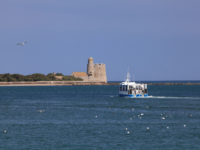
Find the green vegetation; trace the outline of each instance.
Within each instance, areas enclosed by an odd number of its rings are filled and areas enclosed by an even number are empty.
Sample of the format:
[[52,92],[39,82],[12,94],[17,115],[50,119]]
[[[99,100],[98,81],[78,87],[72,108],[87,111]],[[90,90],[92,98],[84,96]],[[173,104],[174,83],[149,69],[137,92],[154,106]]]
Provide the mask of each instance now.
[[57,73],[54,75],[59,76],[65,76],[61,73]]
[[[13,74],[5,73],[7,74],[0,74],[0,82],[7,82],[24,81],[82,81],[82,79],[81,78],[77,78],[72,76],[65,76],[61,73],[53,74],[55,73],[50,73],[46,75],[38,73],[33,74],[29,75]],[[61,77],[62,78],[57,78],[57,76]]]

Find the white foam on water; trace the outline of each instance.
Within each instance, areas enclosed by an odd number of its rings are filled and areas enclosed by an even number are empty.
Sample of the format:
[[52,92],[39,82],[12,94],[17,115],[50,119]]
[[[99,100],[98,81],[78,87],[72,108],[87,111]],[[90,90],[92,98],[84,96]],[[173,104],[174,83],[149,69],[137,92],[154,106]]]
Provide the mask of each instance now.
[[200,97],[178,97],[164,96],[149,96],[147,97],[139,97],[137,98],[142,98],[147,99],[145,98],[149,99],[147,98],[152,99],[200,99]]
[[150,127],[146,127],[146,130],[149,131],[150,129]]
[[3,133],[6,134],[7,132],[6,128],[5,130],[4,128]]
[[108,97],[113,98],[115,98],[119,96],[117,95],[111,95]]
[[[148,95],[150,96],[142,97],[121,97],[121,98],[136,99],[199,99],[200,101],[200,97],[182,97],[168,96],[156,96]],[[113,98],[120,97],[117,95],[111,95],[108,97]]]

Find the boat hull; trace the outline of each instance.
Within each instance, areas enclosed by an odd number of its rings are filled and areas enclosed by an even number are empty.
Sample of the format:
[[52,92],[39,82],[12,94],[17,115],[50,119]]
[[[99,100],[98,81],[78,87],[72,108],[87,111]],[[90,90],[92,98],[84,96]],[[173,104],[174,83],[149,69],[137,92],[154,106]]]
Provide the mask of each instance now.
[[124,97],[133,98],[143,98],[148,97],[148,94],[141,95],[141,94],[134,95],[132,94],[119,94],[120,97]]

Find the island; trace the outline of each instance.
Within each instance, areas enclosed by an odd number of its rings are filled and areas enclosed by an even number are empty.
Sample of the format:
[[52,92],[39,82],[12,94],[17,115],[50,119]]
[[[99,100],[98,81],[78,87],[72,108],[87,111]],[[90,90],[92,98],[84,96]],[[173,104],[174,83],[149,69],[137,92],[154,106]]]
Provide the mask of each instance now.
[[40,86],[59,85],[108,85],[107,82],[106,69],[105,64],[95,64],[93,58],[89,56],[86,72],[74,72],[73,71],[71,75],[65,75],[61,73],[55,73],[55,72],[47,74],[47,75],[39,73],[29,74],[31,75],[13,74],[8,73],[2,74],[0,74],[0,86]]

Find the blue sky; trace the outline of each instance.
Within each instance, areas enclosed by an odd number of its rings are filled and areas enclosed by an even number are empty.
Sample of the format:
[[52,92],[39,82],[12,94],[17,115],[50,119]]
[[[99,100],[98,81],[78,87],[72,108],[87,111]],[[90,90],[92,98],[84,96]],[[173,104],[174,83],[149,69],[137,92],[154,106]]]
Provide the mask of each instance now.
[[[39,72],[39,73],[60,72],[66,74],[70,74],[74,71],[86,71],[86,65],[88,57],[92,56],[97,63],[106,63],[108,80],[124,80],[128,67],[136,80],[200,80],[200,18],[200,0],[7,0],[0,3],[0,73],[14,73],[29,74]],[[25,40],[29,41],[23,48],[15,44]]]

